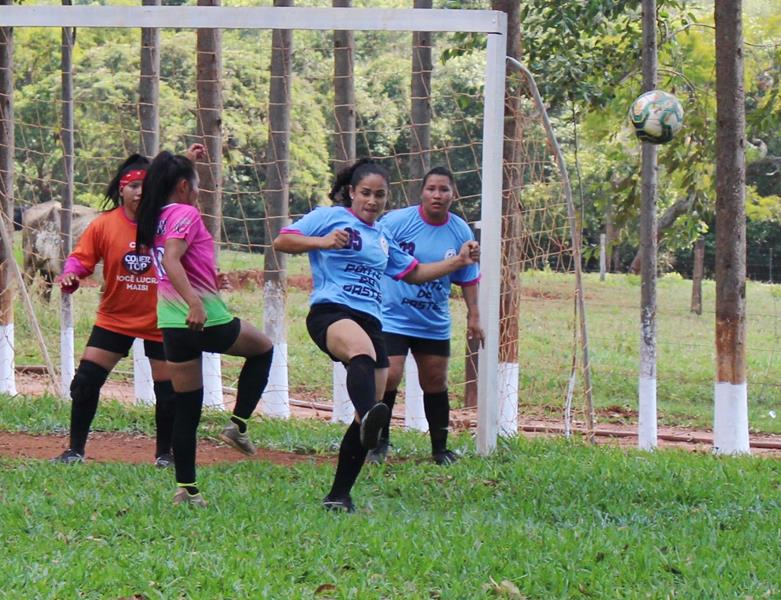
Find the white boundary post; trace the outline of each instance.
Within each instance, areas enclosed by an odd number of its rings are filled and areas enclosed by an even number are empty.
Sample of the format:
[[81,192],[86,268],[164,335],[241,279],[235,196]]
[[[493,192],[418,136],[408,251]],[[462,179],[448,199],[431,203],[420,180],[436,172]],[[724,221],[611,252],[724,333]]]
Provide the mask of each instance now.
[[428,423],[425,414],[423,402],[423,391],[419,383],[419,377],[417,365],[410,351],[405,358],[405,428],[423,432],[428,432]]
[[333,408],[331,422],[349,424],[354,418],[354,409],[347,392],[346,383],[346,368],[339,362],[334,362],[332,371],[333,391]]
[[151,367],[148,359],[145,354],[143,339],[134,339],[132,348],[134,381],[134,396],[136,404],[149,405],[154,405],[156,402]]
[[481,281],[478,298],[485,334],[485,345],[479,352],[477,452],[482,455],[490,454],[496,447],[498,428],[498,378],[501,246],[501,206],[503,127],[505,78],[506,14],[499,13],[499,34],[488,34],[487,39],[487,50],[483,137],[481,227]]
[[204,352],[202,355],[202,369],[204,389],[204,406],[219,410],[225,410],[223,395],[222,379],[221,372],[221,358],[220,354]]
[[[15,383],[15,368],[14,363],[15,359],[14,348],[14,322],[0,326],[0,393],[15,395],[17,394],[17,389]],[[4,226],[0,223],[0,227]]]

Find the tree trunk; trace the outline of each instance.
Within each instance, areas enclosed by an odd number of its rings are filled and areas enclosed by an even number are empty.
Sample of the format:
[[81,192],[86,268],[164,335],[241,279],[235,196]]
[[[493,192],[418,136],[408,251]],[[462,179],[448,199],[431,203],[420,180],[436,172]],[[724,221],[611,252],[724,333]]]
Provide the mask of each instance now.
[[[518,392],[519,371],[518,358],[520,301],[521,297],[520,274],[522,267],[522,232],[523,218],[521,210],[522,160],[522,132],[518,115],[520,107],[517,79],[507,77],[505,93],[502,200],[502,252],[500,308],[499,386],[502,396],[499,401],[499,433],[512,435],[517,432]],[[520,24],[520,0],[492,0],[492,9],[506,12],[508,25],[506,55],[520,61],[522,52]]]
[[[408,176],[409,180],[407,192],[409,203],[416,203],[419,197],[420,185],[422,178],[429,168],[430,162],[431,91],[432,57],[431,32],[414,31],[412,38],[411,101],[410,155]],[[432,9],[432,0],[414,0],[414,9]]]
[[[663,214],[659,219],[656,226],[656,243],[660,242],[664,236],[664,232],[674,225],[675,221],[681,216],[690,212],[694,202],[694,196],[679,200],[665,210]],[[641,269],[642,249],[636,253],[630,266],[630,273],[639,274]]]
[[[203,161],[198,164],[200,183],[199,201],[204,223],[218,248],[221,236],[222,194],[222,133],[221,129],[223,105],[221,91],[222,86],[221,29],[197,29],[197,133],[200,142],[205,145],[206,151]],[[198,6],[220,6],[220,0],[198,0]]]
[[[141,153],[149,158],[155,156],[159,150],[159,80],[160,58],[160,36],[159,29],[153,28],[141,28],[141,70],[139,88],[140,149]],[[142,0],[143,6],[160,6],[162,0]]]
[[704,238],[699,238],[695,243],[693,253],[693,268],[692,285],[691,312],[701,316],[702,312],[702,283],[704,272]]
[[715,266],[716,286],[716,371],[714,429],[714,450],[719,453],[749,453],[745,344],[745,285],[746,263],[745,196],[745,104],[743,62],[742,6],[741,0],[715,0],[717,129],[716,138],[716,250]]
[[[269,105],[269,137],[265,195],[266,215],[266,240],[268,244],[288,222],[289,180],[288,174],[290,133],[291,71],[293,32],[289,30],[273,30],[270,78]],[[287,370],[287,348],[285,323],[286,301],[286,276],[287,254],[278,253],[269,247],[264,254],[264,329],[275,345],[275,354],[267,388],[261,405],[263,412],[271,416],[288,417],[290,413],[289,408]],[[288,7],[293,5],[293,0],[274,0],[274,7]]]
[[[14,158],[15,144],[13,94],[13,28],[3,27],[0,31],[0,207],[3,217],[0,226],[5,227],[9,239],[12,239],[13,231],[14,199]],[[14,316],[13,311],[14,287],[14,273],[10,261],[15,259],[6,252],[6,247],[3,243],[0,247],[0,393],[16,394],[14,367]],[[0,6],[9,6],[13,0],[0,0]]]
[[[215,243],[215,253],[219,252],[219,243],[221,239],[222,209],[222,133],[221,129],[222,101],[221,89],[222,85],[221,29],[197,29],[197,59],[196,63],[197,75],[196,87],[197,95],[197,129],[198,141],[205,145],[205,157],[197,166],[200,182],[199,204],[204,224],[214,239]],[[215,353],[203,353],[204,405],[220,409],[224,407],[223,402],[222,376],[220,355]],[[198,6],[220,6],[220,0],[198,0]]]
[[[334,140],[335,150],[334,154],[335,170],[338,171],[349,166],[356,160],[356,124],[354,78],[354,54],[355,48],[354,35],[353,31],[334,31],[333,35],[334,51],[334,99],[335,133]],[[352,0],[332,0],[333,7],[352,8]]]
[[[63,149],[64,184],[61,203],[61,225],[62,259],[70,254],[73,246],[72,233],[72,210],[74,191],[74,122],[72,58],[76,32],[75,28],[63,28],[61,40],[61,141]],[[75,373],[74,362],[74,335],[71,294],[61,294],[61,392],[64,397],[68,397],[70,383]],[[63,5],[71,5],[71,0],[62,0]]]
[[[638,444],[641,449],[650,450],[657,446],[657,426],[656,363],[657,358],[656,335],[657,228],[656,216],[657,196],[657,148],[652,143],[642,143],[642,191],[640,225],[641,267],[641,310],[640,369],[638,386],[639,396]],[[643,92],[657,88],[656,0],[642,0],[643,24]]]

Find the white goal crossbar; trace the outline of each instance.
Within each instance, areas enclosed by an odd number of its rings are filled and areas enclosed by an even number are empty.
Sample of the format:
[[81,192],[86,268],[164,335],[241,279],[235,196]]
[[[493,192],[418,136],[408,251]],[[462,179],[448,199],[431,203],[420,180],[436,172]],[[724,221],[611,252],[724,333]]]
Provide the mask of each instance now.
[[295,7],[181,7],[31,6],[0,6],[0,27],[62,27],[247,29],[466,32],[487,34],[482,151],[481,223],[482,274],[479,296],[480,311],[486,336],[484,346],[479,353],[477,451],[485,455],[495,449],[498,429],[498,396],[499,316],[501,244],[502,159],[507,19],[504,12],[484,10],[315,8]]

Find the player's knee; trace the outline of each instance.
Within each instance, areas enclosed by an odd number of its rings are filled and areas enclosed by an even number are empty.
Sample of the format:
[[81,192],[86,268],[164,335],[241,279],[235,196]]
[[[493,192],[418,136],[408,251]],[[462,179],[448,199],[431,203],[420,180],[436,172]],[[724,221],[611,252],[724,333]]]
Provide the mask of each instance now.
[[81,360],[70,386],[71,397],[74,403],[83,402],[92,402],[96,401],[102,387],[108,377],[109,371],[97,364],[87,360]]

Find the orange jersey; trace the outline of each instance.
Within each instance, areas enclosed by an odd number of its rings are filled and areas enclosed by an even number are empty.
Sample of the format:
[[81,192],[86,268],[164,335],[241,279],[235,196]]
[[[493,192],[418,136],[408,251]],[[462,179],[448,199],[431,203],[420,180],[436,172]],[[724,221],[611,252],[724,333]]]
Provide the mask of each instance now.
[[157,277],[152,265],[151,255],[135,255],[136,223],[128,219],[123,208],[119,207],[100,215],[88,226],[74,250],[66,261],[63,273],[74,273],[80,278],[90,275],[98,262],[103,261],[104,287],[97,313],[96,325],[114,332],[153,341],[162,341],[162,335],[157,326]]

